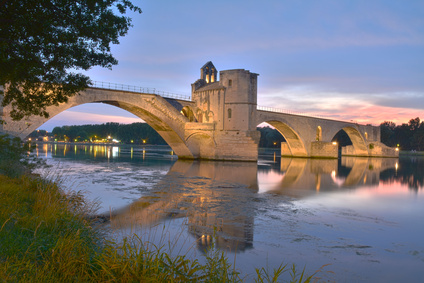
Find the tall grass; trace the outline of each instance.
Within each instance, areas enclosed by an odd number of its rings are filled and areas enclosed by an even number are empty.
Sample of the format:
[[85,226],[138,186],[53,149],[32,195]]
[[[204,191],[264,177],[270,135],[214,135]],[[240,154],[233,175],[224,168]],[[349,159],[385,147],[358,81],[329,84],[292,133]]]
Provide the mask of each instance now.
[[[223,252],[212,248],[204,255],[206,263],[202,264],[196,259],[189,258],[185,255],[172,256],[164,250],[164,246],[159,247],[144,241],[136,235],[125,239],[119,243],[105,239],[99,230],[93,228],[93,224],[88,216],[91,213],[80,192],[65,193],[54,183],[38,178],[23,176],[16,178],[0,175],[0,281],[9,282],[242,282],[246,280],[232,266]],[[294,268],[283,265],[271,272],[263,268],[257,269],[254,278],[248,279],[258,282],[281,282],[281,275],[287,272],[291,273],[289,282],[311,282],[312,276],[305,277],[304,270],[299,272]]]

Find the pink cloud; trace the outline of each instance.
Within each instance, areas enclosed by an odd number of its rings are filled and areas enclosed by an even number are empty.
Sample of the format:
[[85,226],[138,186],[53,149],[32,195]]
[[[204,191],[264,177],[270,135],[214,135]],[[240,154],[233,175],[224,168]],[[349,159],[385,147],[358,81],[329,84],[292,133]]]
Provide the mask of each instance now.
[[378,125],[385,121],[392,121],[398,125],[403,123],[407,123],[411,119],[417,117],[424,118],[424,110],[413,109],[409,108],[402,108],[388,107],[376,105],[368,105],[364,106],[348,106],[339,108],[338,111],[334,112],[330,114],[325,112],[317,112],[317,114],[331,118],[349,121],[353,120],[358,123],[365,124],[371,124]]

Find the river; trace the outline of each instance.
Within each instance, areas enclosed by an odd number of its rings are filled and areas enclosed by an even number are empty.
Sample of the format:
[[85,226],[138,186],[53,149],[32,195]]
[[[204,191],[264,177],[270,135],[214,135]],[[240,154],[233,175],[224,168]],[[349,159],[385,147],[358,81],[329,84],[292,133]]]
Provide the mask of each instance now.
[[68,189],[84,191],[87,198],[99,202],[99,212],[111,216],[110,228],[114,237],[119,238],[137,233],[144,239],[160,245],[170,239],[174,244],[169,249],[172,254],[184,254],[201,259],[205,249],[212,245],[226,251],[230,260],[243,275],[252,274],[255,267],[267,267],[271,270],[283,263],[293,264],[311,274],[326,264],[316,276],[325,282],[424,282],[424,157],[378,158],[362,158],[344,157],[338,160],[281,158],[278,150],[261,149],[258,163],[242,162],[182,161],[167,146],[127,146],[39,144],[35,153],[53,167],[38,170],[44,176],[60,176],[62,186]]

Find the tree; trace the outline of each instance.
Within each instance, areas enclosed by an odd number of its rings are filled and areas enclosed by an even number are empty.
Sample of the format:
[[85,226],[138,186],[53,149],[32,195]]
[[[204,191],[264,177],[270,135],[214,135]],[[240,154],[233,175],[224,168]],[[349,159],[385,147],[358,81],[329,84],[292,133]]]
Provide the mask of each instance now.
[[3,94],[2,106],[12,105],[11,118],[18,121],[26,116],[37,115],[48,117],[46,107],[68,101],[69,97],[89,86],[91,82],[89,77],[71,70],[87,70],[94,66],[109,68],[117,64],[117,60],[113,57],[110,51],[110,45],[119,43],[118,38],[127,34],[131,24],[131,19],[124,15],[128,10],[141,13],[141,9],[127,0],[1,0],[0,5],[0,84],[5,89],[0,91],[0,101]]

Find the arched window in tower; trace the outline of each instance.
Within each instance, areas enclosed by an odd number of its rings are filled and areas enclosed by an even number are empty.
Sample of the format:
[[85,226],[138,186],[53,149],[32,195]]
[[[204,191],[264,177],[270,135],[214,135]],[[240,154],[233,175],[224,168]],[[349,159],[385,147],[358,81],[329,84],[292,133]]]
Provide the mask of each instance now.
[[365,140],[368,140],[368,134],[369,133],[365,132]]
[[215,74],[216,72],[214,68],[212,68],[211,71],[211,78],[210,82],[215,82]]
[[321,126],[319,126],[317,127],[316,136],[316,141],[321,141],[322,139],[322,130]]
[[210,74],[209,67],[206,67],[206,73],[205,80],[206,78],[206,83],[209,83],[210,81]]
[[228,110],[228,118],[231,119],[232,115],[232,110],[230,107]]
[[228,86],[231,87],[232,86],[232,82],[231,78],[228,82]]

